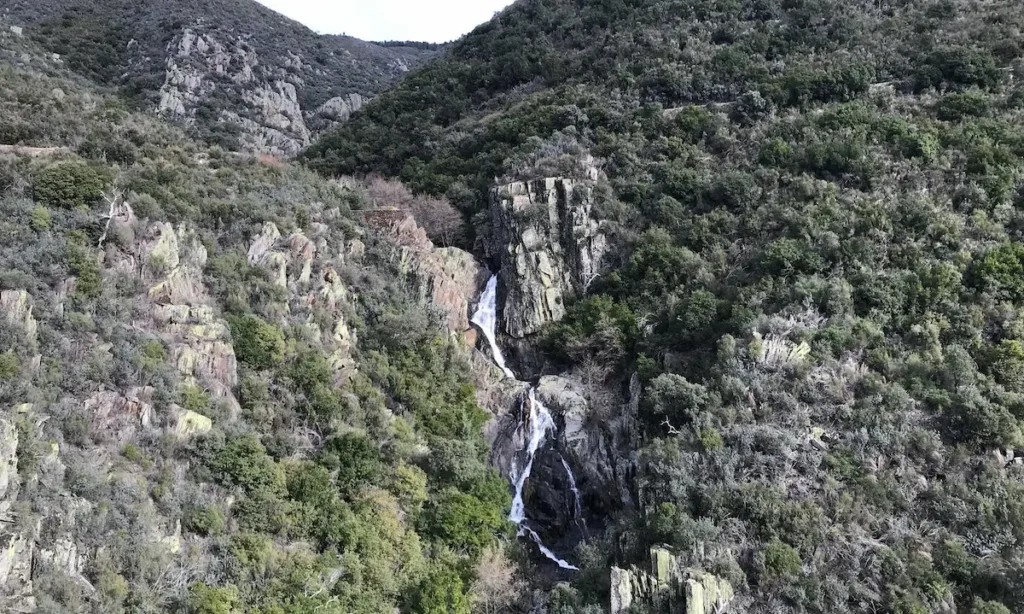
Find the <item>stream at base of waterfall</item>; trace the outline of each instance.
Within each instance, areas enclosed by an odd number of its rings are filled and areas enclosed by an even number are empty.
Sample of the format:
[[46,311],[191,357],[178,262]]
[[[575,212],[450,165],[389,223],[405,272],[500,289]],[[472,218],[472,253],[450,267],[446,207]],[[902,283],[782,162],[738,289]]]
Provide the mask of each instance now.
[[[577,567],[561,559],[542,543],[540,536],[527,525],[523,495],[525,485],[530,475],[536,453],[547,441],[549,434],[555,430],[554,420],[550,412],[535,396],[535,390],[532,386],[528,391],[529,413],[522,412],[520,428],[527,429],[522,469],[513,463],[510,478],[514,487],[514,495],[509,520],[518,526],[518,536],[528,536],[545,556],[561,568],[579,571]],[[471,322],[480,328],[489,343],[495,363],[509,379],[515,379],[514,373],[507,367],[496,338],[497,316],[497,278],[495,274],[488,281]],[[575,498],[575,510],[578,518],[581,510],[580,497],[573,474],[567,462],[562,458],[562,464],[567,473]]]

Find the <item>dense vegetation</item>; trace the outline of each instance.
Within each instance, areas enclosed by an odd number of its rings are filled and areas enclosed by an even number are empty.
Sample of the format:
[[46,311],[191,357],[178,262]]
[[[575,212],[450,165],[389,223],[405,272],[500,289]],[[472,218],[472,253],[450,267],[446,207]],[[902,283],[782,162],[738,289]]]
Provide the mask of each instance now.
[[[38,556],[29,564],[39,612],[331,613],[464,612],[482,597],[477,569],[508,571],[507,483],[485,464],[487,450],[464,349],[450,341],[438,317],[410,296],[386,243],[362,234],[356,213],[365,196],[297,168],[208,148],[75,77],[27,39],[8,34],[5,23],[0,36],[0,125],[33,144],[67,146],[35,155],[0,152],[0,290],[26,290],[32,298],[36,334],[0,316],[0,421],[17,426],[17,500],[0,500],[3,539],[28,535],[38,551],[59,549],[65,534],[77,551],[64,566]],[[151,321],[152,291],[146,280],[173,264],[157,258],[136,262],[156,223],[171,222],[180,234],[194,231],[207,255],[202,275],[216,314],[225,318],[238,361],[238,406],[182,376],[173,353],[179,340]],[[288,293],[245,257],[250,242],[266,221],[286,231],[317,232],[334,247],[363,238],[366,254],[338,272],[353,299],[344,316],[358,341],[352,351],[358,370],[341,377],[308,322],[291,313]],[[151,427],[117,421],[117,409],[90,402],[112,390],[119,393],[150,386]],[[211,431],[193,436],[174,436],[175,412],[187,409],[213,421]],[[138,217],[105,230],[109,205],[121,195]],[[0,609],[23,605],[5,600],[9,586],[0,586]]]
[[1023,16],[1017,3],[932,0],[865,2],[781,0],[523,0],[472,33],[309,151],[308,163],[327,174],[376,172],[396,176],[418,190],[447,197],[459,206],[481,242],[488,241],[486,203],[495,178],[572,173],[581,154],[595,155],[609,179],[599,194],[599,216],[614,245],[601,275],[542,340],[554,370],[592,362],[609,366],[604,385],[618,391],[635,371],[644,383],[638,510],[627,510],[578,552],[587,567],[557,601],[560,612],[584,612],[606,600],[608,565],[643,562],[649,543],[675,545],[685,562],[726,576],[753,603],[751,611],[924,613],[942,611],[1000,612],[1024,610],[1024,515],[1021,468],[1000,451],[1021,446],[1023,413],[1024,185]]

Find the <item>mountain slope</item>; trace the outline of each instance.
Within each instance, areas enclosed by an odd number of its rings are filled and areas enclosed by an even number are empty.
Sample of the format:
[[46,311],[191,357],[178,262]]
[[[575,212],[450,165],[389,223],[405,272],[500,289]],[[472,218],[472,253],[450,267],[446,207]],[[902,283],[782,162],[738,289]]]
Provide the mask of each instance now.
[[171,118],[187,120],[201,137],[230,147],[290,155],[309,144],[312,135],[345,119],[367,99],[397,80],[401,75],[433,55],[433,46],[382,46],[343,36],[322,36],[250,0],[188,0],[129,2],[122,0],[44,0],[38,3],[18,0],[3,8],[11,23],[22,26],[26,35],[63,57],[71,69],[94,80],[119,87],[145,109],[157,109]]
[[[480,568],[511,581],[507,485],[489,466],[481,425],[489,416],[477,403],[470,354],[462,339],[469,300],[483,273],[465,252],[437,249],[407,216],[372,229],[359,210],[369,198],[357,184],[347,187],[281,161],[225,152],[188,138],[180,128],[129,108],[114,93],[94,85],[0,21],[0,305],[0,611],[7,613],[301,613],[469,612],[469,603],[491,593],[477,585]],[[18,146],[7,139],[13,135],[35,147]]]
[[[1020,445],[1024,412],[1021,268],[1024,191],[1024,19],[1015,2],[931,1],[872,2],[740,0],[523,0],[472,33],[310,148],[306,160],[324,173],[384,173],[455,202],[473,226],[468,244],[499,268],[500,328],[513,370],[550,386],[561,405],[559,447],[577,474],[591,460],[583,516],[597,528],[584,540],[563,507],[558,454],[534,467],[535,490],[526,504],[533,523],[560,555],[573,549],[583,571],[558,598],[564,612],[582,612],[611,603],[616,614],[628,603],[658,611],[669,597],[652,595],[643,569],[676,567],[669,593],[710,571],[737,588],[731,608],[754,612],[1003,612],[1024,610]],[[673,566],[658,554],[663,543],[676,553]]]

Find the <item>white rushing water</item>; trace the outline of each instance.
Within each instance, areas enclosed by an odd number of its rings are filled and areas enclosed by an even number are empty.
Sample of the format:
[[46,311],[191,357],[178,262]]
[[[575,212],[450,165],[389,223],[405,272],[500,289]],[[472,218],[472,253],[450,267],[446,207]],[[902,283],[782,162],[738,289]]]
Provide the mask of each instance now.
[[[535,396],[535,390],[531,387],[528,393],[529,413],[522,426],[528,427],[529,431],[526,440],[524,465],[521,471],[514,463],[511,469],[511,478],[515,491],[509,519],[519,527],[518,536],[528,535],[535,543],[541,552],[561,568],[579,571],[577,567],[559,558],[547,547],[543,544],[539,535],[525,524],[525,503],[523,499],[523,490],[531,472],[535,456],[555,427],[554,420],[550,412]],[[507,367],[502,353],[496,339],[497,315],[497,275],[490,277],[471,321],[481,329],[489,343],[494,361],[507,377],[515,379],[514,373]],[[574,477],[563,457],[562,463],[569,476],[571,486],[576,498],[577,517],[580,517],[580,500]]]
[[582,514],[581,497],[573,474],[565,458],[560,455],[560,460],[569,480],[570,487],[574,495],[574,510],[575,518],[578,523],[584,522]]
[[520,526],[525,519],[525,504],[523,500],[523,489],[532,469],[533,462],[536,452],[545,441],[550,430],[554,429],[554,421],[548,409],[535,398],[535,391],[531,388],[528,394],[530,409],[528,421],[529,435],[527,440],[525,464],[522,470],[514,472],[515,493],[509,518],[513,522]]
[[548,548],[543,544],[540,538],[534,531],[524,524],[521,523],[518,535],[528,534],[543,554],[548,558],[553,561],[561,568],[571,570],[579,571],[579,568],[559,558]]
[[479,327],[489,342],[494,360],[498,367],[510,378],[514,379],[515,375],[506,365],[503,355],[497,343],[496,337],[497,313],[497,285],[498,279],[497,275],[493,275],[488,281],[484,292],[480,299],[476,310],[470,321]]

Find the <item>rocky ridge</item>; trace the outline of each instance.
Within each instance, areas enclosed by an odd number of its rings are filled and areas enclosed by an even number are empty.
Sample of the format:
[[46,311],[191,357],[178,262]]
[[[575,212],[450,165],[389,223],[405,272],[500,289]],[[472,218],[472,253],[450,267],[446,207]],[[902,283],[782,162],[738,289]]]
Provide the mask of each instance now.
[[[13,0],[0,14],[18,35],[34,39],[50,51],[58,51],[68,63],[86,68],[92,78],[122,87],[144,107],[190,126],[198,136],[226,147],[253,153],[290,157],[309,144],[315,136],[345,121],[375,94],[438,52],[430,45],[383,46],[344,36],[322,36],[254,2],[181,0],[147,0],[126,4],[117,0]],[[103,44],[97,46],[94,36],[101,36]]]
[[[292,156],[310,144],[315,133],[308,127],[313,125],[318,132],[330,129],[347,119],[363,106],[363,97],[357,93],[333,97],[314,109],[304,109],[300,103],[299,92],[305,83],[301,76],[303,70],[316,70],[299,55],[290,52],[283,67],[268,69],[251,45],[241,38],[221,42],[214,33],[201,33],[186,27],[167,47],[167,66],[157,111],[172,118],[195,122],[197,112],[213,98],[226,95],[235,98],[238,103],[234,110],[222,109],[217,121],[238,128],[243,150],[281,156]],[[397,59],[393,67],[397,72],[406,72],[408,67]]]

